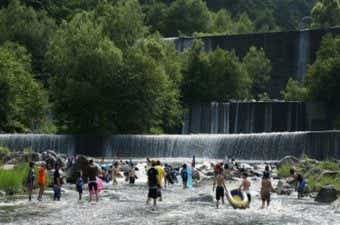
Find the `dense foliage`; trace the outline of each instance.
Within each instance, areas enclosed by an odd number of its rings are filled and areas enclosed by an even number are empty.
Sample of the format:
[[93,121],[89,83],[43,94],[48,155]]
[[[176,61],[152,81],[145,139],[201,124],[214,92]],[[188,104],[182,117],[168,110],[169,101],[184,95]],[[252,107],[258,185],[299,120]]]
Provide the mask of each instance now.
[[191,48],[186,54],[186,60],[183,73],[184,78],[183,83],[183,94],[184,102],[215,101],[228,101],[234,99],[247,99],[258,98],[265,93],[269,79],[269,74],[271,70],[270,60],[266,56],[263,50],[251,47],[242,62],[234,53],[220,49],[210,52],[204,52],[202,42],[196,41]]
[[333,37],[330,35],[326,35],[323,39],[320,48],[317,53],[317,57],[315,61],[309,69],[307,78],[306,82],[306,86],[309,90],[310,98],[315,100],[320,101],[327,103],[330,107],[335,109],[340,110],[339,98],[340,94],[340,37]]
[[[43,132],[55,130],[52,122],[56,121],[58,132],[95,133],[149,133],[176,132],[181,125],[183,103],[198,101],[226,101],[232,99],[269,99],[267,92],[270,78],[271,64],[263,49],[251,47],[245,57],[239,58],[235,53],[218,49],[211,52],[204,52],[202,44],[198,42],[185,54],[178,54],[172,44],[164,40],[163,36],[222,34],[236,34],[298,29],[311,25],[315,27],[333,26],[339,24],[339,0],[155,0],[2,0],[0,7],[0,132]],[[335,109],[338,104],[336,98],[339,88],[337,75],[339,56],[338,39],[329,37],[324,40],[316,61],[311,67],[305,86],[290,80],[283,94],[285,99],[307,98],[326,102]]]
[[318,0],[318,1],[313,8],[311,14],[312,14],[313,24],[314,27],[327,27],[340,25],[340,1],[338,0]]
[[33,131],[44,122],[44,115],[47,104],[46,94],[39,82],[34,79],[32,74],[30,57],[25,48],[13,43],[7,42],[0,47],[0,104],[0,129],[12,132],[18,132]]

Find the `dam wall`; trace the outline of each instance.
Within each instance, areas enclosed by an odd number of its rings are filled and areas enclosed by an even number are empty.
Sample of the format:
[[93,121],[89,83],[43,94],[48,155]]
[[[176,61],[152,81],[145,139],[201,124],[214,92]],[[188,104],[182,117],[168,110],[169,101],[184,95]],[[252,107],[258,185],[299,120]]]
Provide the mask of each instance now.
[[301,157],[305,154],[312,158],[319,159],[340,158],[340,131],[320,131],[316,132],[285,132],[269,133],[247,134],[214,134],[178,135],[122,135],[100,136],[60,135],[18,134],[0,134],[0,146],[4,146],[16,151],[21,151],[25,148],[31,148],[32,150],[40,152],[51,149],[61,153],[70,154],[83,154],[100,157],[192,157],[193,154],[198,157],[221,158],[228,156],[240,159],[267,160],[277,160],[287,155],[293,155],[297,157]]
[[[297,31],[274,32],[266,33],[259,33],[232,35],[224,35],[208,36],[198,37],[204,42],[204,50],[209,51],[219,48],[235,52],[240,58],[244,57],[251,46],[254,46],[258,48],[263,48],[272,65],[271,79],[268,85],[267,90],[271,97],[276,98],[280,98],[280,91],[284,89],[289,78],[291,77],[300,81],[304,80],[307,70],[308,65],[314,62],[317,50],[318,50],[323,36],[328,33],[336,35],[340,33],[340,27],[332,27],[334,28],[305,30]],[[184,51],[192,46],[194,37],[178,37],[167,39],[174,41],[178,51]]]

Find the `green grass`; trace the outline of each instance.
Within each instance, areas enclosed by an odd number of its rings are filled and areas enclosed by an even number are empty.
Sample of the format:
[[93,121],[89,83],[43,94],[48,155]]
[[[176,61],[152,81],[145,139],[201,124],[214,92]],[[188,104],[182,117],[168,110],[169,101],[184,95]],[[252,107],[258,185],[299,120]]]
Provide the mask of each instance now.
[[[306,160],[294,166],[296,173],[300,173],[304,176],[308,174],[305,178],[308,182],[309,190],[313,192],[318,192],[323,186],[327,185],[331,185],[335,187],[340,192],[340,163],[335,161],[323,161],[319,162],[315,161],[305,158]],[[291,166],[287,165],[282,165],[278,170],[278,175],[283,178],[290,177],[290,172]],[[325,170],[334,171],[339,173],[335,177],[329,176],[324,176],[320,178],[321,172]],[[308,172],[313,170],[316,171],[321,171],[319,172]]]
[[319,163],[318,166],[320,168],[326,170],[336,171],[340,170],[340,164],[337,163],[332,161],[323,161]]
[[0,155],[6,155],[10,154],[10,150],[6,147],[4,147],[0,146]]
[[319,180],[317,180],[317,176],[311,176],[307,178],[308,180],[308,186],[309,186],[311,191],[316,192],[318,192],[323,186],[327,185],[331,185],[336,189],[339,191],[340,191],[340,175],[339,175],[334,178],[326,176]]
[[24,190],[24,185],[25,181],[28,171],[28,166],[26,165],[18,165],[12,170],[6,170],[0,169],[0,190],[4,191],[9,194],[11,193],[13,194],[21,192]]
[[290,172],[291,166],[287,165],[284,165],[279,168],[278,169],[278,176],[285,178],[290,176]]

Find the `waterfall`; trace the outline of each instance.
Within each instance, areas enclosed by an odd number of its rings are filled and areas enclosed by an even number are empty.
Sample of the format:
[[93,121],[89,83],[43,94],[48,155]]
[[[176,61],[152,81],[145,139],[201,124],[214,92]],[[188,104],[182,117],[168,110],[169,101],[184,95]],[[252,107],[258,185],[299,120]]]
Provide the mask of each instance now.
[[293,155],[299,157],[306,154],[313,158],[319,159],[330,158],[340,158],[340,131],[325,131],[323,132],[285,132],[269,133],[247,134],[209,134],[187,135],[122,135],[100,136],[53,135],[36,135],[32,134],[24,135],[19,135],[15,134],[9,135],[0,135],[0,146],[6,146],[13,150],[22,150],[25,148],[30,148],[35,151],[44,151],[50,149],[62,153],[73,154],[75,153],[95,156],[120,157],[191,157],[195,154],[197,157],[220,158],[225,158],[225,156],[230,156],[241,159],[273,160],[282,158],[287,155]]
[[236,102],[224,103],[212,102],[211,104],[203,103],[198,103],[190,105],[188,111],[191,113],[185,114],[183,134],[200,133],[212,134],[231,133],[250,133],[273,132],[296,131],[304,131],[305,129],[306,112],[304,103],[300,102],[294,102],[274,101],[272,102]]
[[75,145],[75,140],[72,136],[64,135],[57,135],[35,134],[0,134],[0,146],[8,147],[10,149],[14,151],[21,151],[27,148],[40,152],[48,150],[54,150],[61,153],[70,154],[74,154],[76,146]]
[[307,31],[300,31],[299,35],[298,50],[297,66],[296,75],[297,80],[302,81],[304,80],[307,70],[307,66],[309,62],[310,42],[310,33]]

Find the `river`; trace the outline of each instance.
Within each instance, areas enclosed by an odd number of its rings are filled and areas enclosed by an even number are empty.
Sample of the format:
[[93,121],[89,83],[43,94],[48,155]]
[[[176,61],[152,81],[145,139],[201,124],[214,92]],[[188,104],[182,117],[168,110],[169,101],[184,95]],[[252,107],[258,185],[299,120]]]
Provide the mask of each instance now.
[[[290,196],[279,196],[273,193],[271,205],[268,209],[260,209],[259,189],[260,179],[251,178],[252,184],[251,189],[253,200],[250,209],[244,210],[234,210],[228,203],[216,210],[215,202],[185,201],[190,198],[197,197],[201,194],[213,194],[210,180],[191,189],[183,190],[179,183],[168,187],[163,191],[163,200],[155,209],[145,204],[147,192],[145,172],[142,168],[138,173],[139,178],[135,185],[131,186],[122,181],[115,187],[110,184],[105,184],[105,189],[100,195],[100,202],[88,203],[86,195],[82,201],[78,201],[78,194],[71,185],[65,185],[61,202],[52,202],[52,194],[49,189],[42,202],[33,201],[29,202],[25,199],[19,197],[14,200],[0,200],[0,224],[31,225],[35,224],[54,225],[72,224],[77,225],[105,225],[109,224],[130,225],[134,224],[153,225],[189,225],[224,225],[294,225],[338,225],[340,221],[340,209],[334,205],[315,203],[313,199],[307,198],[298,201],[295,193]],[[233,188],[239,186],[239,181],[227,182],[227,188]],[[140,169],[144,166],[140,164]]]

